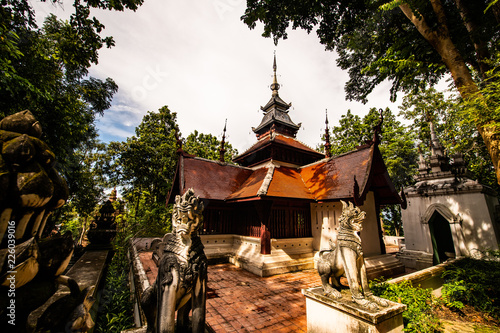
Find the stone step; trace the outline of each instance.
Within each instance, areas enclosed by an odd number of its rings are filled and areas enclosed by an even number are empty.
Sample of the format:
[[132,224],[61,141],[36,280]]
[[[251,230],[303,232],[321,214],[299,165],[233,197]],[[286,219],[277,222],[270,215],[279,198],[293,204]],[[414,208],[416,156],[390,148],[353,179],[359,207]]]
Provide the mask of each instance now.
[[314,258],[311,256],[307,257],[299,258],[295,259],[291,258],[286,259],[280,258],[266,258],[266,259],[262,267],[262,276],[267,276],[286,273],[296,271],[310,269],[314,269]]
[[368,279],[372,280],[373,279],[382,277],[387,278],[391,277],[405,273],[405,266],[394,255],[390,254],[384,254],[386,255],[372,256],[374,257],[365,258],[365,261]]

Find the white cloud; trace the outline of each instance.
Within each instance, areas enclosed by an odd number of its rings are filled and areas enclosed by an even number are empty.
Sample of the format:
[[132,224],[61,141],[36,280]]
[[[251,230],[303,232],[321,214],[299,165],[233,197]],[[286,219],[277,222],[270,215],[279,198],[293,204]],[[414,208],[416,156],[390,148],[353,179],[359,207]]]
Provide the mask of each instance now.
[[[101,78],[112,77],[120,88],[111,108],[98,123],[103,140],[125,140],[126,135],[133,135],[133,128],[138,125],[146,111],[154,111],[165,105],[178,114],[178,121],[182,134],[186,136],[195,130],[220,137],[226,117],[228,122],[227,133],[229,142],[241,152],[256,141],[250,127],[259,125],[262,115],[260,106],[265,105],[271,96],[272,69],[273,53],[276,49],[278,65],[278,80],[282,85],[280,96],[287,102],[292,102],[291,116],[294,122],[304,124],[297,138],[312,147],[317,145],[324,130],[325,110],[327,108],[331,126],[337,124],[337,119],[349,109],[363,117],[372,106],[381,107],[390,106],[393,111],[397,111],[397,107],[389,101],[388,85],[381,85],[371,96],[367,105],[345,101],[343,86],[349,75],[336,67],[334,53],[325,50],[314,33],[308,34],[303,31],[290,31],[288,39],[280,42],[277,48],[271,40],[261,37],[262,27],[251,30],[240,20],[247,3],[242,0],[182,1],[148,0],[135,12],[127,11],[123,12],[93,11],[106,27],[104,34],[113,36],[117,45],[111,49],[103,49],[100,53],[99,64],[91,69],[91,75]],[[37,14],[56,8],[46,3],[36,3]],[[65,1],[65,13],[58,7],[57,15],[67,17],[73,8]]]

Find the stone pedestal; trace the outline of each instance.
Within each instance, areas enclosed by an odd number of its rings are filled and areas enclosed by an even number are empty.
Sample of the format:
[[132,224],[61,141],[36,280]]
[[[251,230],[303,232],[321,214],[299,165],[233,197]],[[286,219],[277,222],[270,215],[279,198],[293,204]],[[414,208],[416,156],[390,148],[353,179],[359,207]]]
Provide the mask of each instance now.
[[349,290],[342,291],[342,298],[336,300],[324,295],[322,287],[316,287],[314,288],[305,289],[301,292],[306,296],[307,331],[311,333],[347,333],[351,332],[382,333],[391,332],[389,333],[403,332],[403,325],[402,312],[406,309],[406,305],[389,301],[389,307],[382,307],[377,311],[368,311],[352,301]]

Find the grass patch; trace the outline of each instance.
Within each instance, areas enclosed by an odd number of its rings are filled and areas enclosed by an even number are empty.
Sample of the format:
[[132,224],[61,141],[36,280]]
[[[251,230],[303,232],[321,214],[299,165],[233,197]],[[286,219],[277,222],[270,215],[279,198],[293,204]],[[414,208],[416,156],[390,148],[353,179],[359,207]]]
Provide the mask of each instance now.
[[106,275],[105,284],[102,293],[99,305],[95,328],[95,333],[111,333],[120,332],[123,330],[134,327],[133,312],[133,304],[128,283],[128,274],[129,268],[126,256],[126,246],[118,246],[125,243],[123,240],[115,239],[114,244],[115,252],[108,267]]
[[447,266],[442,276],[445,280],[443,287],[443,299],[450,308],[462,309],[464,305],[468,305],[497,321],[500,321],[500,261],[496,260],[480,260],[469,258],[465,258]]

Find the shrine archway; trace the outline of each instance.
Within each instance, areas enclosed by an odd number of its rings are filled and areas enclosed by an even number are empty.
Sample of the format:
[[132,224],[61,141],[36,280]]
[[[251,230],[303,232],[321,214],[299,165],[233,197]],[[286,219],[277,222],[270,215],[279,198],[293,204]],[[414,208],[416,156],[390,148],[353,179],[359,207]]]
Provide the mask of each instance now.
[[447,259],[456,257],[455,247],[451,230],[449,222],[440,213],[436,211],[432,216],[428,223],[429,225],[430,235],[433,248],[433,264],[436,265],[441,263],[447,260]]
[[454,214],[447,206],[437,203],[429,206],[422,218],[421,223],[428,224],[433,253],[433,264],[435,265],[443,262],[450,258],[453,258],[461,254],[456,251],[460,251],[459,246],[456,246],[456,242],[462,240],[463,242],[463,237],[460,224],[462,220],[459,214]]

